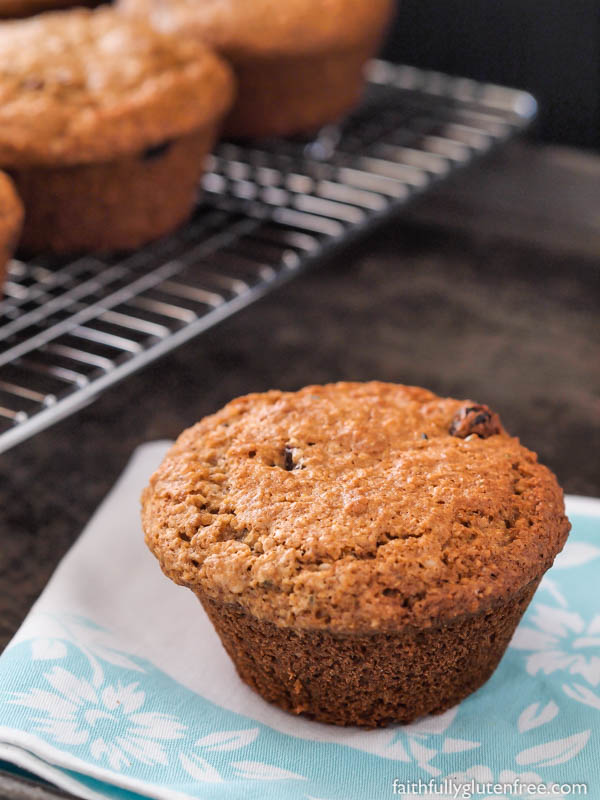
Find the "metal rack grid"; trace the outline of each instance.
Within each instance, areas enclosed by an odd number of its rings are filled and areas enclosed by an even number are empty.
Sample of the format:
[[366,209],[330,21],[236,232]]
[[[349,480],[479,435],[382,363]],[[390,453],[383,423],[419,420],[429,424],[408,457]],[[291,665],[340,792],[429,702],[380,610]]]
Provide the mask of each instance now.
[[69,261],[46,258],[12,262],[0,307],[0,453],[83,406],[111,385],[247,305],[331,251],[394,213],[415,195],[475,160],[528,126],[537,112],[535,100],[527,93],[374,60],[370,65],[365,101],[338,126],[325,127],[314,140],[270,140],[248,145],[221,143],[209,160],[201,200],[190,222],[174,234],[131,255],[88,255]]

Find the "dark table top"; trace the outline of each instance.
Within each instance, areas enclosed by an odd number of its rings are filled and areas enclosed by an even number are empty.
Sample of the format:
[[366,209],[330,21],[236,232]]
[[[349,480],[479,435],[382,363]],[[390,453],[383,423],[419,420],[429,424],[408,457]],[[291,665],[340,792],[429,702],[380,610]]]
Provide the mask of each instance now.
[[539,149],[517,145],[415,205],[411,211],[355,248],[292,283],[111,390],[87,408],[0,457],[0,649],[12,636],[57,564],[124,467],[134,447],[149,439],[169,437],[239,394],[271,388],[295,389],[307,383],[373,378],[422,385],[439,393],[486,402],[500,413],[506,426],[553,468],[567,492],[600,496],[600,325],[599,321],[600,227],[600,159],[567,150]]

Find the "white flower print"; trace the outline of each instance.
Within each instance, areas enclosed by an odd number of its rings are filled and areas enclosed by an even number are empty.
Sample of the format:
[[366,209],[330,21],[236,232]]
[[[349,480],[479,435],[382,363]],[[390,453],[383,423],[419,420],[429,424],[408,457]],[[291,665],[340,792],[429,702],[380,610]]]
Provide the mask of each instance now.
[[584,749],[589,739],[591,730],[580,732],[568,737],[545,742],[525,749],[518,753],[515,760],[520,765],[544,767],[564,763],[571,759]]
[[600,685],[600,615],[596,615],[587,623],[579,613],[538,604],[533,615],[529,620],[536,628],[525,625],[518,626],[511,643],[511,648],[531,652],[526,661],[526,669],[529,674],[534,675],[541,670],[545,675],[562,669],[573,675],[580,675],[592,686]]
[[87,745],[90,753],[96,761],[105,762],[114,770],[119,771],[136,761],[146,765],[166,765],[169,759],[161,742],[182,738],[186,727],[175,718],[161,712],[141,710],[145,702],[145,693],[138,688],[138,683],[94,686],[84,678],[80,678],[60,666],[56,666],[44,676],[52,690],[34,688],[17,694],[10,702],[44,713],[34,718],[35,730],[45,733],[59,743],[74,746]]
[[573,683],[572,685],[564,684],[562,686],[564,692],[570,697],[579,702],[589,706],[600,711],[600,694],[597,694],[587,687],[581,684]]
[[[208,734],[195,742],[195,746],[208,751],[230,751],[243,748],[251,744],[259,735],[260,729],[256,727],[251,729],[221,731]],[[188,756],[184,753],[179,753],[179,760],[184,770],[197,781],[206,782],[222,782],[222,778],[216,768],[200,755],[192,753]]]
[[93,671],[92,683],[96,686],[102,681],[103,670],[99,663],[99,660],[117,667],[143,673],[145,669],[128,654],[116,648],[111,632],[80,616],[71,614],[60,617],[41,613],[44,636],[35,635],[31,644],[33,660],[57,660],[66,659],[68,652],[66,643],[71,643],[87,658]]
[[265,764],[261,762],[247,761],[233,762],[231,766],[233,766],[238,776],[250,780],[270,781],[273,780],[307,780],[304,776],[270,764]]
[[57,660],[65,658],[67,654],[67,649],[64,642],[55,639],[45,638],[37,638],[32,643],[32,660]]
[[543,708],[540,708],[541,704],[536,702],[528,706],[520,715],[517,722],[517,727],[520,734],[536,728],[549,722],[557,716],[559,712],[559,708],[553,701],[549,701]]
[[373,751],[378,755],[395,760],[408,763],[414,760],[421,769],[434,776],[439,776],[443,772],[433,763],[439,756],[471,750],[481,747],[480,742],[452,737],[447,734],[460,708],[456,706],[441,714],[428,716],[408,725],[395,729],[391,728],[391,737],[384,747],[374,747]]
[[569,538],[563,550],[556,558],[553,566],[553,570],[568,569],[589,563],[600,556],[600,548],[590,543],[577,541]]

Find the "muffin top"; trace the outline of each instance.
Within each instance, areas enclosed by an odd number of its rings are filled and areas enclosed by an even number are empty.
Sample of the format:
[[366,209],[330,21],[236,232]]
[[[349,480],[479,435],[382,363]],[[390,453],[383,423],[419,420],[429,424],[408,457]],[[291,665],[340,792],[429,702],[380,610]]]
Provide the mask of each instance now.
[[44,14],[30,19],[10,21],[0,25],[0,166],[15,167],[37,164],[68,164],[107,160],[138,151],[192,131],[221,116],[229,107],[232,97],[232,79],[228,67],[200,44],[189,40],[181,42],[156,32],[141,20],[126,20],[109,8],[96,11],[76,10]]
[[23,221],[23,208],[20,200],[17,195],[12,182],[6,174],[0,171],[0,270],[12,252]]
[[543,574],[563,545],[570,526],[565,516],[562,493],[553,474],[537,462],[537,456],[504,431],[497,416],[484,405],[440,397],[420,388],[373,382],[310,386],[295,393],[271,392],[240,397],[182,434],[152,478],[142,498],[145,539],[167,575],[176,582],[224,603],[240,603],[249,613],[280,625],[341,631],[396,630],[408,625],[427,626],[495,607]]
[[270,56],[308,53],[330,49],[334,51],[378,36],[392,12],[393,0],[284,0],[178,0],[119,0],[119,5],[124,11],[150,18],[158,29],[166,31],[190,32],[200,36],[212,46],[230,57],[241,56],[245,54]]

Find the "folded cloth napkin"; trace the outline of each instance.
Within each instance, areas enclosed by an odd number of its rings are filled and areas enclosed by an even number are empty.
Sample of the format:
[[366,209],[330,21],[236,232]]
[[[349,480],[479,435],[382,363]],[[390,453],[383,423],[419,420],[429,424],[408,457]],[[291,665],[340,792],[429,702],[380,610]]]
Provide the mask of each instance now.
[[[338,728],[295,717],[267,704],[240,681],[194,594],[167,581],[144,544],[139,519],[139,494],[169,445],[160,441],[140,447],[118,483],[62,563],[0,660],[0,757],[84,798],[130,798],[135,794],[167,800],[172,798],[346,800],[404,797],[515,797],[517,782],[538,787],[526,797],[548,797],[556,785],[587,784],[589,797],[600,799],[600,595],[597,576],[600,565],[600,501],[578,498],[567,499],[573,530],[568,545],[540,587],[498,670],[487,684],[458,707],[410,725],[370,731]],[[500,792],[484,788],[485,783],[509,786]]]

